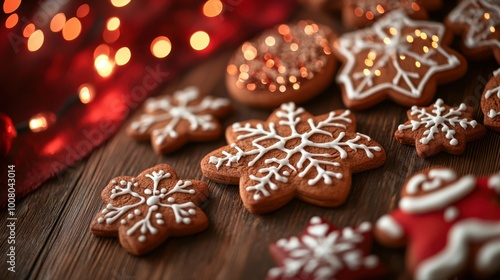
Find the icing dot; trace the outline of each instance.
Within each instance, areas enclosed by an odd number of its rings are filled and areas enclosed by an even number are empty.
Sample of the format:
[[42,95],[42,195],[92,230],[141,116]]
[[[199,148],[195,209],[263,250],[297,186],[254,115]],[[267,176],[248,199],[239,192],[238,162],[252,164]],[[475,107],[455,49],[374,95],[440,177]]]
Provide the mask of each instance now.
[[157,206],[155,205],[159,203],[159,197],[155,196],[151,196],[153,197],[149,197],[146,202],[148,206],[153,206],[151,205]]
[[119,222],[123,225],[126,224],[126,220],[124,219],[123,219]]
[[276,244],[280,247],[281,247],[285,246],[287,242],[286,239],[282,239],[278,240]]
[[130,213],[130,214],[127,215],[128,220],[129,219],[133,219],[134,217],[134,215]]
[[121,185],[126,185],[126,181],[122,180],[120,182]]
[[160,194],[160,192],[161,191],[157,190],[156,189],[155,194]]
[[104,209],[100,212],[104,214],[105,214],[109,212],[108,209]]
[[160,213],[156,213],[155,216],[155,217],[159,219],[163,217],[164,216]]
[[114,189],[110,192],[112,192],[112,194],[116,194],[116,190]]
[[109,204],[105,207],[108,209],[112,209],[113,205],[111,204]]
[[131,182],[135,182],[135,178],[133,178],[132,177]]
[[447,208],[446,209],[444,213],[444,218],[446,222],[451,222],[456,219],[459,214],[459,213],[458,209],[452,206]]
[[190,195],[191,194],[194,194],[196,192],[194,191],[196,190],[193,189],[189,190]]
[[285,176],[289,176],[290,174],[288,171],[284,171],[283,174]]
[[316,216],[315,216],[311,218],[310,223],[313,224],[317,224],[321,223],[321,218]]
[[193,215],[197,214],[196,213],[195,209],[190,209],[188,210],[189,214]]
[[135,215],[140,215],[141,213],[142,212],[138,209],[135,209],[134,212]]
[[183,218],[182,221],[184,224],[190,224],[191,223],[191,219],[189,218]]
[[164,221],[159,219],[155,221],[157,222],[156,223],[160,225],[163,225],[164,223]]
[[458,140],[456,139],[452,139],[450,142],[450,144],[454,146],[458,144]]
[[369,268],[373,268],[378,265],[379,261],[377,257],[373,255],[370,255],[364,259],[364,265]]
[[363,232],[367,232],[367,231],[371,230],[371,223],[367,222],[364,222],[360,224],[358,228],[359,230]]
[[161,169],[159,172],[160,175],[163,175],[164,173],[163,169],[162,171]]
[[116,184],[116,180],[112,180],[111,182],[112,184]]
[[143,192],[147,195],[151,195],[152,193],[153,192],[149,189],[147,189]]
[[158,207],[157,205],[153,205],[153,207],[152,205],[150,209],[153,211],[155,211],[159,208]]
[[132,184],[136,187],[139,185],[137,181],[136,183]]
[[143,235],[142,235],[138,237],[138,241],[141,242],[145,242],[146,241],[146,237]]
[[162,195],[163,194],[167,192],[166,188],[162,188],[161,191]]
[[171,203],[175,202],[175,199],[172,197],[170,197],[166,200]]
[[282,274],[282,270],[279,268],[275,268],[277,267],[270,269],[268,272],[268,276],[274,278],[278,277]]
[[97,222],[99,223],[103,223],[104,222],[104,218],[100,217],[101,218],[98,218]]

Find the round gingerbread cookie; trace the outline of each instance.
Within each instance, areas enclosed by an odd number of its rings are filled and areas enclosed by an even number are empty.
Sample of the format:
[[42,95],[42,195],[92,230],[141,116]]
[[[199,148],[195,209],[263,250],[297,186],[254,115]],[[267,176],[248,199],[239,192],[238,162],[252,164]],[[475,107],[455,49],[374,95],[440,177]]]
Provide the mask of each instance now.
[[471,175],[460,177],[452,170],[442,167],[437,167],[417,173],[407,180],[401,192],[401,197],[397,209],[379,219],[374,230],[376,239],[381,243],[390,247],[399,247],[406,246],[406,267],[415,280],[453,279],[465,273],[471,273],[476,276],[483,277],[491,275],[500,270],[499,262],[500,254],[500,174],[485,178],[477,178]]
[[488,128],[492,130],[500,132],[500,68],[493,73],[493,77],[489,81],[485,87],[481,100],[481,105],[482,111],[484,115],[484,125]]
[[445,20],[446,25],[450,27],[454,32],[462,36],[462,52],[469,58],[475,60],[486,60],[493,55],[500,64],[500,0],[463,0],[452,10]]
[[418,21],[410,19],[404,12],[398,10],[389,13],[382,17],[370,27],[357,31],[344,34],[334,42],[333,53],[345,63],[337,76],[337,81],[341,86],[344,104],[350,109],[364,109],[372,106],[387,98],[405,106],[422,105],[428,105],[433,99],[437,85],[453,81],[464,75],[467,67],[467,62],[462,56],[448,47],[453,35],[446,32],[444,24],[428,21]]
[[238,101],[256,107],[271,108],[290,101],[299,103],[307,101],[321,92],[330,84],[335,67],[335,59],[331,53],[330,44],[333,35],[331,29],[326,26],[320,25],[308,20],[303,20],[292,24],[282,24],[266,31],[254,39],[243,43],[231,59],[227,67],[226,84],[230,94]]

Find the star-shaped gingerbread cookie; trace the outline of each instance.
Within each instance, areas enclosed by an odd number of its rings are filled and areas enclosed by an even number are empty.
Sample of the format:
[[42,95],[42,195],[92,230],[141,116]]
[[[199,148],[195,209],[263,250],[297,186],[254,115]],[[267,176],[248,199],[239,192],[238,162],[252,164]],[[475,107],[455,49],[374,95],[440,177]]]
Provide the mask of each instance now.
[[370,254],[373,239],[370,223],[365,222],[355,228],[347,227],[342,229],[338,229],[327,221],[319,217],[313,217],[306,228],[302,235],[279,240],[270,246],[270,251],[278,266],[269,270],[267,280],[302,279],[375,279],[385,274],[386,270],[379,260],[377,256]]
[[484,125],[488,128],[492,130],[500,132],[500,69],[493,72],[493,76],[486,85],[481,99],[481,105],[482,111],[484,115]]
[[418,156],[425,158],[436,154],[443,150],[451,154],[457,155],[461,154],[465,151],[466,143],[476,140],[484,136],[486,132],[485,128],[472,119],[472,111],[463,103],[458,107],[453,107],[446,105],[440,98],[434,104],[428,107],[420,107],[414,106],[407,111],[408,121],[398,127],[398,129],[395,133],[396,140],[402,144],[415,146]]
[[207,178],[220,183],[240,185],[240,195],[245,206],[251,213],[264,213],[273,211],[288,203],[294,197],[319,206],[334,207],[343,203],[348,195],[351,184],[351,174],[378,167],[385,162],[386,155],[382,147],[368,136],[355,132],[356,123],[353,115],[347,110],[341,110],[314,117],[293,103],[285,103],[270,116],[267,121],[252,120],[234,124],[226,130],[226,140],[230,144],[208,154],[201,162],[202,171]]
[[178,179],[173,169],[168,164],[161,164],[144,171],[136,177],[120,176],[111,180],[102,192],[101,198],[105,206],[96,216],[91,224],[90,229],[93,234],[100,236],[107,236],[111,237],[118,236],[121,244],[128,252],[134,255],[143,255],[161,244],[170,236],[183,236],[198,233],[208,227],[208,218],[198,206],[208,198],[208,188],[205,182],[194,180],[184,180]]
[[443,24],[429,21],[418,21],[410,19],[404,12],[398,10],[389,13],[382,17],[370,27],[343,35],[334,42],[333,53],[345,63],[337,76],[337,81],[341,86],[344,104],[350,109],[363,109],[374,105],[388,98],[404,106],[421,105],[426,105],[430,103],[434,96],[437,84],[453,81],[465,74],[467,66],[465,59],[447,46],[452,38],[451,33],[447,33]]
[[489,58],[493,54],[500,64],[500,0],[463,0],[452,10],[445,20],[445,23],[456,33],[462,35],[462,51],[469,58],[477,60],[484,60]]
[[220,135],[222,131],[221,125],[215,117],[221,117],[229,113],[231,109],[230,101],[225,98],[218,98],[210,96],[203,96],[196,87],[192,86],[178,91],[171,95],[167,95],[148,99],[145,103],[144,112],[139,118],[133,120],[128,129],[128,134],[138,140],[144,140],[151,139],[152,146],[159,153],[170,153],[181,147],[189,141],[198,142],[209,141],[217,139]]

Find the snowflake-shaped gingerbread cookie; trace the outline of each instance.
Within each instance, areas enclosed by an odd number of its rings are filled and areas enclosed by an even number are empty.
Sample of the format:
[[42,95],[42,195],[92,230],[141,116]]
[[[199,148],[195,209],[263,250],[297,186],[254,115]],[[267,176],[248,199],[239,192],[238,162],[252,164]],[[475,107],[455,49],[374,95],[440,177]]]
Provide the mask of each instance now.
[[421,107],[413,106],[407,113],[409,121],[399,126],[395,134],[397,141],[403,144],[416,146],[417,154],[421,157],[429,157],[434,155],[443,150],[451,154],[457,155],[462,154],[465,150],[466,142],[474,141],[484,136],[486,132],[484,127],[472,119],[472,111],[463,103],[458,107],[451,107],[445,104],[440,98],[435,103],[429,107]]
[[500,64],[500,0],[463,0],[450,12],[445,21],[447,25],[458,34],[462,34],[462,50],[465,55],[473,59],[487,59],[492,53]]
[[485,87],[482,97],[481,102],[481,107],[484,114],[484,125],[490,129],[496,131],[500,132],[500,68],[493,73],[493,77],[489,81]]
[[342,35],[334,44],[333,52],[345,63],[337,76],[337,82],[341,84],[344,104],[349,108],[356,109],[362,109],[372,106],[388,97],[394,101],[405,106],[420,105],[426,105],[432,100],[435,93],[436,84],[450,82],[465,74],[467,64],[464,58],[447,46],[452,38],[450,34],[446,33],[444,25],[436,22],[411,20],[404,12],[398,10],[387,14],[374,23],[371,27]]
[[101,197],[106,206],[97,214],[90,227],[92,233],[99,236],[118,236],[121,244],[129,253],[136,255],[145,254],[162,243],[170,236],[182,236],[197,233],[205,229],[208,225],[208,219],[198,206],[208,198],[208,188],[205,182],[194,180],[182,180],[178,179],[173,169],[168,164],[161,164],[144,171],[136,177],[120,176],[111,180],[102,192]]
[[372,244],[371,223],[365,222],[356,228],[347,227],[342,229],[338,229],[325,220],[319,217],[313,217],[302,235],[279,240],[270,246],[270,251],[278,266],[269,270],[267,280],[290,279],[372,279],[382,276],[386,271],[377,256],[369,254]]
[[216,182],[230,184],[239,184],[241,197],[246,208],[253,213],[266,213],[282,207],[294,197],[319,206],[334,207],[344,202],[349,192],[351,183],[351,174],[380,166],[385,162],[385,152],[379,144],[365,135],[355,132],[355,119],[350,111],[339,110],[315,117],[293,103],[282,104],[265,122],[254,120],[234,124],[226,130],[226,138],[229,145],[209,153],[200,163],[205,176]]
[[230,101],[225,98],[218,98],[210,96],[203,96],[199,91],[197,87],[192,86],[178,91],[171,95],[167,95],[148,99],[145,103],[144,112],[140,117],[133,120],[128,129],[128,134],[139,140],[144,140],[151,139],[152,145],[155,150],[160,153],[167,153],[172,152],[179,148],[189,141],[193,141],[197,142],[214,140],[220,136],[222,130],[221,126],[215,117],[221,117],[227,114],[231,109]]

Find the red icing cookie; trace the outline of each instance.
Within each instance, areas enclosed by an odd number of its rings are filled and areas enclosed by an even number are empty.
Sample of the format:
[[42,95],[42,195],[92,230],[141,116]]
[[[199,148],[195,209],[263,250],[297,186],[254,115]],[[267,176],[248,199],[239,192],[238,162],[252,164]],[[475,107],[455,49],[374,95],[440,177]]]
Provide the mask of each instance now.
[[386,271],[384,267],[379,261],[378,257],[369,253],[372,246],[372,235],[370,223],[364,222],[356,228],[347,227],[342,229],[338,229],[327,221],[318,217],[313,217],[302,235],[280,240],[270,246],[270,251],[278,266],[269,270],[267,280],[298,279],[373,279],[384,275]]
[[500,174],[486,178],[477,179],[472,175],[460,177],[452,170],[445,168],[434,168],[417,173],[411,177],[403,187],[398,209],[380,218],[377,222],[375,230],[375,236],[379,242],[392,247],[407,246],[406,257],[407,268],[417,280],[424,279],[451,279],[458,275],[468,271],[480,276],[486,276],[500,270],[500,206],[499,202],[500,192]]
[[484,125],[488,128],[492,130],[500,132],[500,68],[494,72],[492,77],[487,84],[482,95],[481,104],[482,111],[484,115]]
[[444,21],[455,33],[462,35],[462,52],[469,58],[477,60],[486,60],[493,54],[500,64],[500,0],[462,0],[450,13]]

